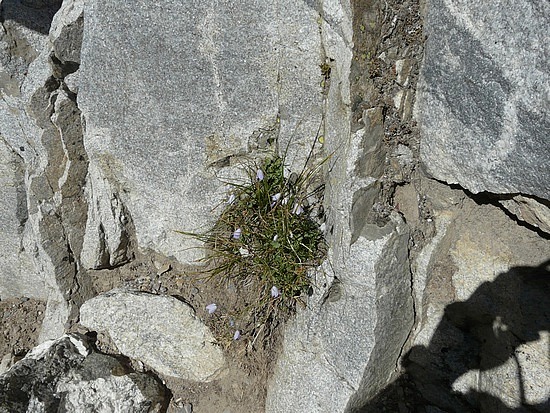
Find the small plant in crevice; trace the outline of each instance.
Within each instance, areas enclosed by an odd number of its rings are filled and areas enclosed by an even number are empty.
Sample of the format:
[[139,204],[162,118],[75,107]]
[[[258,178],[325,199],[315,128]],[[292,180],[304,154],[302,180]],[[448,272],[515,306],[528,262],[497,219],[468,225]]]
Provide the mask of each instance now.
[[[315,209],[311,200],[314,196],[309,187],[320,166],[310,170],[303,169],[300,174],[293,173],[285,178],[283,157],[274,156],[247,168],[248,183],[232,183],[228,198],[217,222],[210,230],[200,233],[179,232],[202,241],[207,252],[204,260],[209,279],[253,288],[255,299],[243,306],[240,314],[228,314],[227,318],[234,324],[234,320],[242,319],[240,330],[232,338],[249,333],[256,342],[260,330],[268,335],[272,328],[293,313],[298,303],[311,286],[310,270],[320,264],[326,253],[324,238],[318,223],[313,216]],[[323,190],[321,185],[316,191]]]

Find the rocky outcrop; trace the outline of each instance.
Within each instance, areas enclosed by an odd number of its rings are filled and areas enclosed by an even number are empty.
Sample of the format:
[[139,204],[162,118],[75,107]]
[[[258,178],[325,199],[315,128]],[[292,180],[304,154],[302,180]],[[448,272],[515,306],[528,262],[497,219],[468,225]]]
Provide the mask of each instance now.
[[[288,172],[301,170],[306,162],[324,167],[317,191],[324,193],[318,218],[324,222],[329,254],[317,273],[307,305],[286,326],[282,349],[268,386],[266,412],[401,411],[417,407],[454,411],[544,410],[547,404],[548,344],[547,282],[550,221],[547,102],[549,86],[546,34],[550,6],[537,0],[497,6],[468,0],[433,0],[426,3],[426,51],[417,94],[415,90],[423,43],[418,1],[357,2],[348,0],[243,2],[64,0],[25,1],[1,0],[0,26],[0,299],[26,297],[47,302],[40,341],[59,337],[79,320],[87,328],[109,335],[121,354],[141,362],[170,380],[176,378],[214,389],[227,365],[211,334],[185,303],[172,297],[117,290],[95,297],[98,291],[111,290],[114,278],[139,273],[162,294],[184,281],[160,283],[160,278],[173,267],[182,268],[202,256],[198,241],[175,231],[201,231],[214,222],[228,191],[225,182],[243,176],[239,166],[274,153],[284,154]],[[45,392],[21,393],[12,382],[37,353],[2,377],[7,402],[37,410],[49,403],[70,410],[94,410],[102,396],[116,407],[118,390],[133,395],[134,407],[123,396],[120,410],[141,409],[158,396],[139,396],[135,386],[158,390],[150,381],[108,374],[118,361],[102,361],[104,368],[84,366],[97,355],[68,337],[40,348],[59,365],[62,376]]]
[[47,341],[35,348],[23,359],[11,367],[9,371],[0,376],[0,412],[26,412],[31,413],[60,411],[73,412],[123,412],[141,413],[166,411],[168,391],[154,378],[145,374],[134,372],[115,358],[95,352],[84,339],[74,335],[68,335],[55,340]]
[[[414,334],[414,346],[407,358],[407,369],[414,378],[418,388],[432,404],[453,411],[468,411],[478,409],[482,411],[501,411],[502,407],[521,409],[530,406],[540,412],[550,395],[541,377],[546,376],[548,369],[547,349],[549,344],[547,330],[550,323],[550,290],[548,260],[549,242],[527,228],[510,225],[510,219],[496,205],[475,203],[458,190],[453,190],[439,183],[427,182],[424,187],[426,198],[433,207],[436,233],[431,243],[426,246],[418,258],[415,274],[415,294],[418,308],[422,309],[419,319],[420,323]],[[458,401],[454,392],[466,395]]]
[[141,362],[163,375],[201,382],[208,382],[220,377],[223,372],[225,362],[221,349],[215,345],[215,341],[209,329],[195,317],[193,309],[175,298],[135,292],[111,291],[87,301],[80,309],[80,323],[89,329],[108,334],[121,354]]
[[[268,390],[266,412],[309,412],[350,411],[361,406],[390,380],[412,324],[414,315],[409,265],[406,251],[409,238],[409,227],[398,214],[382,217],[377,215],[374,204],[380,196],[383,166],[379,162],[387,157],[383,146],[384,126],[382,110],[375,107],[360,111],[351,107],[350,74],[352,69],[353,45],[350,35],[352,23],[351,4],[342,1],[337,8],[324,11],[323,38],[326,56],[336,62],[331,71],[330,85],[327,90],[325,135],[326,151],[339,154],[330,163],[325,192],[327,239],[330,247],[325,265],[315,282],[316,293],[308,299],[308,305],[285,330],[283,349]],[[360,122],[353,122],[357,112],[361,113]],[[375,14],[377,5],[368,11]],[[367,10],[355,11],[366,15]],[[357,19],[363,21],[363,15]]]
[[[546,94],[550,88],[548,45],[545,40],[550,6],[544,1],[520,1],[505,7],[499,5],[473,1],[445,1],[435,0],[430,2],[426,16],[425,29],[428,38],[418,95],[417,110],[423,135],[421,154],[423,161],[433,176],[448,183],[456,183],[476,194],[483,191],[494,193],[519,193],[550,199],[550,192],[547,183],[550,179],[550,172],[545,167],[549,146],[547,138],[550,131],[550,125],[544,115],[548,105]],[[512,29],[518,36],[510,36]]]

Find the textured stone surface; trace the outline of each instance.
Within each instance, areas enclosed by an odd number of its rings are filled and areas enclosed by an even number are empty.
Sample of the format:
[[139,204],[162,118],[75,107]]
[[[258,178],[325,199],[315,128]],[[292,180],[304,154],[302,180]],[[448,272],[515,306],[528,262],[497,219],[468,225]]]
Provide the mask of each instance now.
[[[548,260],[550,241],[539,237],[533,231],[515,224],[499,209],[492,205],[479,205],[462,195],[460,202],[441,203],[441,199],[456,200],[460,193],[435,182],[425,187],[429,198],[434,200],[435,211],[436,235],[417,260],[414,274],[416,306],[423,311],[418,315],[420,323],[414,336],[414,346],[408,358],[407,369],[417,388],[432,404],[449,411],[500,411],[503,407],[519,409],[530,406],[537,411],[545,411],[550,393],[546,384],[550,380],[548,355],[550,316],[550,271]],[[457,398],[453,390],[464,396]]]
[[[370,239],[360,236],[349,248],[349,252],[340,257],[341,261],[325,267],[325,277],[317,278],[316,285],[328,285],[309,300],[307,309],[301,312],[285,331],[283,349],[269,387],[266,405],[266,412],[320,412],[341,411],[360,406],[386,384],[390,378],[412,323],[413,314],[406,246],[408,239],[408,232],[406,226],[392,222],[387,224],[388,234],[378,239]],[[330,258],[336,256],[331,250]]]
[[550,161],[550,125],[547,114],[550,109],[548,98],[550,91],[550,45],[546,39],[550,20],[550,4],[543,0],[506,1],[497,3],[468,0],[433,0],[428,3],[425,30],[427,37],[425,56],[417,98],[416,110],[422,134],[421,157],[431,175],[448,183],[457,183],[474,193],[485,191],[496,193],[522,193],[550,200],[550,170],[547,166]]
[[0,413],[23,412],[33,413],[46,412],[130,412],[135,413],[160,412],[167,403],[167,390],[154,378],[145,374],[132,372],[128,366],[123,365],[115,358],[94,352],[86,341],[76,336],[64,336],[56,340],[47,341],[35,348],[23,359],[12,366],[7,372],[0,376]]
[[197,257],[196,241],[180,236],[175,230],[201,230],[216,217],[211,211],[224,197],[225,185],[215,177],[220,170],[256,149],[267,149],[266,138],[280,133],[280,145],[283,150],[291,137],[296,143],[288,157],[290,162],[305,158],[321,120],[321,57],[317,12],[305,3],[286,0],[263,3],[248,1],[240,3],[229,2],[164,0],[156,3],[95,0],[87,3],[80,75],[79,104],[86,120],[85,144],[91,162],[88,179],[91,199],[84,252],[86,266],[101,267],[107,259],[110,265],[121,263],[116,256],[125,256],[125,225],[134,228],[139,248],[149,248],[186,262]]
[[408,228],[397,215],[383,223],[375,221],[372,207],[380,188],[376,179],[382,172],[376,160],[385,158],[380,143],[383,133],[381,112],[374,108],[363,115],[364,127],[352,134],[350,127],[350,101],[349,78],[351,59],[351,11],[347,2],[329,2],[324,11],[330,11],[323,26],[323,38],[326,54],[336,62],[331,72],[331,85],[327,93],[327,108],[325,138],[327,152],[335,151],[338,155],[332,158],[325,195],[327,237],[331,246],[327,260],[316,276],[314,294],[308,301],[308,307],[299,313],[286,329],[282,352],[268,387],[266,412],[321,412],[348,411],[361,405],[387,383],[391,376],[413,320],[412,298],[407,256]]
[[140,361],[162,374],[169,376],[197,381],[210,381],[222,375],[225,361],[221,349],[214,344],[214,339],[209,329],[195,317],[192,308],[186,304],[172,297],[135,292],[118,291],[114,290],[87,301],[81,308],[80,323],[89,329],[108,333],[121,353],[126,356]]
[[43,297],[44,283],[40,280],[36,283],[32,264],[26,254],[22,253],[22,235],[27,217],[27,208],[24,181],[24,165],[20,156],[15,152],[0,137],[0,188],[2,188],[2,196],[0,200],[0,254],[2,265],[0,276],[0,298],[4,299],[21,295],[36,297]]
[[[2,76],[9,79],[8,90],[4,89],[0,107],[2,139],[6,146],[2,151],[11,154],[12,187],[20,196],[15,203],[12,189],[2,187],[7,196],[3,201],[11,211],[8,215],[18,219],[2,226],[2,231],[7,231],[11,244],[10,257],[3,256],[7,265],[2,265],[0,278],[11,285],[9,295],[28,296],[47,300],[46,314],[40,340],[54,338],[62,334],[65,325],[75,314],[76,304],[90,293],[86,278],[81,278],[79,260],[85,223],[86,203],[83,189],[87,168],[87,158],[84,151],[80,115],[74,95],[65,89],[63,78],[78,68],[80,22],[82,18],[82,1],[66,1],[54,18],[52,10],[57,11],[62,2],[38,2],[34,3],[3,2],[3,27],[1,69]],[[17,256],[18,267],[15,271],[8,261]],[[13,248],[17,243],[20,247],[16,253]],[[1,290],[3,298],[8,293]],[[18,224],[19,228],[15,234],[14,229]],[[36,24],[30,24],[33,17]]]
[[535,199],[521,195],[517,195],[510,199],[499,201],[500,204],[517,217],[518,220],[524,222],[533,226],[550,235],[550,202],[546,201],[541,202],[540,200]]

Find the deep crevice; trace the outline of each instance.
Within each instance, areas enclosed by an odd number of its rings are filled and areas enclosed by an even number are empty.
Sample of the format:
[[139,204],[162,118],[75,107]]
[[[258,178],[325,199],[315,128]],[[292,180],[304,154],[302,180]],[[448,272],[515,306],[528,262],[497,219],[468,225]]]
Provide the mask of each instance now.
[[499,201],[513,200],[517,196],[523,196],[534,200],[546,207],[550,208],[550,200],[548,200],[531,195],[519,193],[497,194],[486,191],[475,193],[472,192],[458,184],[449,184],[442,180],[431,178],[432,179],[455,190],[460,190],[469,198],[473,200],[478,205],[491,205],[498,208],[508,217],[518,225],[534,232],[540,237],[546,240],[550,240],[550,234],[544,231],[540,228],[534,225],[522,220],[501,204]]

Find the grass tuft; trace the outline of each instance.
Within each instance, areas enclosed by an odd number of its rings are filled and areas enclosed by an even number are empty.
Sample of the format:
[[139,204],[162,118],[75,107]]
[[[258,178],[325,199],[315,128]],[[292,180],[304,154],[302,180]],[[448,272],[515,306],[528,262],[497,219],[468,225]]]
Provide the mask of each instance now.
[[318,224],[312,217],[314,208],[308,204],[308,187],[316,170],[291,175],[285,179],[283,158],[273,157],[248,168],[249,183],[233,185],[223,211],[212,229],[203,233],[180,232],[192,236],[204,242],[207,253],[204,259],[209,277],[225,281],[230,280],[256,286],[258,290],[258,300],[249,310],[253,318],[264,323],[275,314],[285,317],[294,311],[298,300],[308,291],[311,283],[309,270],[319,265],[326,252],[324,238]]

